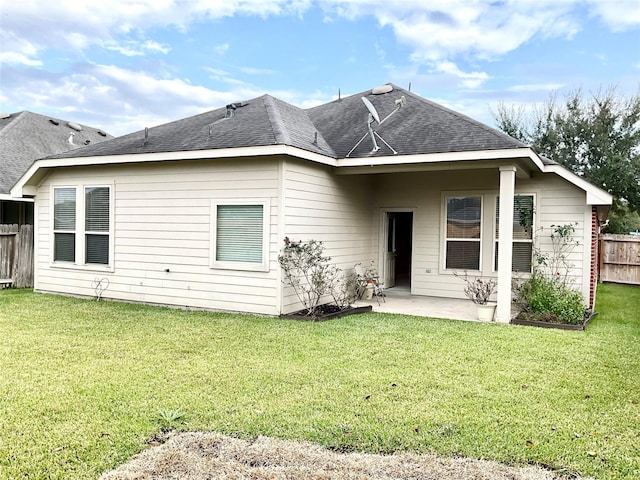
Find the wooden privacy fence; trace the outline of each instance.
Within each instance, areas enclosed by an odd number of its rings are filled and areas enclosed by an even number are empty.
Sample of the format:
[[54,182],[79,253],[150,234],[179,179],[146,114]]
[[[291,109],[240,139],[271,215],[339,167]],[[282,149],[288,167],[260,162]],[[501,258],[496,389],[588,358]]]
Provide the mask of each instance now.
[[600,280],[604,282],[610,282],[640,285],[640,236],[608,234],[604,234],[600,236]]
[[14,224],[12,225],[0,225],[0,288],[13,285],[18,288],[33,287],[33,250],[34,242],[32,225],[25,225],[19,226]]

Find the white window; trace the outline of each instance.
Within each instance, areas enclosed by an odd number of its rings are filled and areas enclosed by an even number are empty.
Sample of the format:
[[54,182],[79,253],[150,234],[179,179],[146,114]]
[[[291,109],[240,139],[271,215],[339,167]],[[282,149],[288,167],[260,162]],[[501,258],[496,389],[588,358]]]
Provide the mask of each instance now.
[[57,262],[76,262],[76,252],[75,248],[76,240],[76,187],[54,188],[54,210],[53,229],[54,243],[53,260]]
[[78,266],[82,265],[107,266],[111,264],[112,254],[112,219],[111,186],[87,186],[83,187],[53,187],[54,204],[53,209],[53,262],[60,265],[68,263]]
[[459,270],[480,270],[481,246],[482,202],[482,195],[472,196],[450,196],[446,198],[445,255],[445,268]]
[[88,264],[99,264],[108,265],[110,256],[110,191],[109,187],[85,187],[85,262]]
[[212,202],[212,228],[211,267],[218,268],[264,271],[268,270],[268,241],[269,203],[265,201],[252,203]]
[[[532,264],[533,242],[534,214],[535,208],[535,199],[533,195],[530,194],[526,195],[514,195],[514,201],[513,224],[513,233],[512,270],[515,272],[531,272]],[[499,196],[496,200],[495,246],[494,266],[497,272],[498,252],[499,226]]]

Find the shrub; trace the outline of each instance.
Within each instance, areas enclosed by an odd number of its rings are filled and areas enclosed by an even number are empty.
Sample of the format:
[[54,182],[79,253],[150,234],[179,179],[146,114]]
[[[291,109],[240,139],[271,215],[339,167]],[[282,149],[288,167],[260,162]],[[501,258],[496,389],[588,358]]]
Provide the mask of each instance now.
[[570,324],[579,324],[583,322],[586,310],[581,293],[571,287],[569,272],[572,267],[568,262],[569,255],[578,243],[573,237],[575,230],[575,223],[564,225],[552,225],[553,230],[550,236],[553,248],[550,254],[534,251],[534,266],[532,276],[523,282],[514,284],[515,296],[515,301],[528,318],[532,316],[543,321],[551,321]]
[[558,280],[535,271],[533,275],[521,285],[518,292],[523,311],[536,314],[542,319],[546,321],[554,320],[561,323],[579,324],[584,321],[585,308],[581,293],[570,288]]
[[497,282],[493,279],[485,279],[481,277],[469,277],[465,270],[465,275],[460,275],[454,272],[454,276],[460,278],[466,282],[466,286],[464,290],[465,295],[474,303],[480,305],[484,305],[488,303],[492,295],[496,292]]
[[319,308],[323,297],[330,296],[338,309],[344,309],[350,306],[353,300],[352,285],[345,277],[341,269],[330,263],[331,257],[325,255],[322,242],[313,240],[295,242],[285,237],[282,251],[278,258],[279,263],[284,273],[284,282],[289,284],[304,307],[308,316],[317,317],[319,313]]

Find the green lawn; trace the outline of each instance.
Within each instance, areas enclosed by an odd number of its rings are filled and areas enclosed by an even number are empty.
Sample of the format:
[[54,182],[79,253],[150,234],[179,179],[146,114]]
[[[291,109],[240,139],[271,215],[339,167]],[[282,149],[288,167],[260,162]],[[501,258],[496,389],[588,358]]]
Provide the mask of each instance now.
[[537,463],[568,473],[579,473],[602,478],[640,478],[640,288],[600,285],[597,316],[585,333],[379,314],[366,314],[317,323],[227,314],[180,311],[146,306],[72,299],[17,290],[0,290],[0,478],[94,478],[147,447],[147,440],[164,428],[214,431],[245,438],[260,435],[317,442],[335,449],[386,452],[405,450],[492,459],[514,464]]

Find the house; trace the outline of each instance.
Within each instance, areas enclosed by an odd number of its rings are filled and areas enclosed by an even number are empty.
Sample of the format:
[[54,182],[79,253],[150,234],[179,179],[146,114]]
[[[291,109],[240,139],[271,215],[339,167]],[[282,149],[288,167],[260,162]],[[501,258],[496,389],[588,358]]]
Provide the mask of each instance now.
[[86,145],[98,143],[113,137],[98,129],[56,118],[25,111],[14,113],[0,113],[0,224],[33,224],[33,198],[11,198],[10,189],[15,183],[28,169],[36,159],[63,152]]
[[[285,236],[295,240],[320,239],[335,262],[346,269],[376,260],[387,288],[399,285],[409,286],[412,295],[464,298],[463,285],[454,272],[498,278],[497,320],[509,322],[513,271],[530,271],[533,243],[543,250],[551,248],[548,237],[535,238],[534,231],[550,232],[551,225],[575,223],[579,245],[572,253],[570,275],[589,305],[594,304],[597,224],[605,218],[613,197],[507,135],[391,84],[304,110],[267,95],[37,161],[12,189],[13,196],[34,199],[36,208],[36,291],[94,296],[96,283],[106,278],[103,298],[276,315],[301,308],[289,287],[284,286],[277,258]],[[534,228],[522,229],[522,218],[528,218]]]

